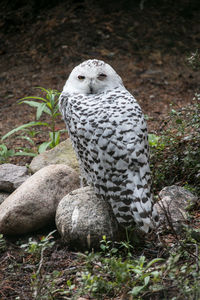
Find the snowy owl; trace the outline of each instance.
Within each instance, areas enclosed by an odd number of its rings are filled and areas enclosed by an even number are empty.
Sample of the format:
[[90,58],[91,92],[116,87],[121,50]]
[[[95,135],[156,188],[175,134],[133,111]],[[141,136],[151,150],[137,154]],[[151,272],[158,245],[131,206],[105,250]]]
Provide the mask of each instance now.
[[59,106],[65,122],[75,151],[79,161],[81,170],[88,183],[93,186],[98,197],[109,202],[116,217],[118,222],[125,227],[135,224],[144,232],[148,232],[150,228],[154,228],[158,223],[158,216],[153,204],[151,192],[151,177],[148,159],[149,150],[146,123],[140,107],[135,98],[128,92],[124,86],[121,78],[110,65],[100,60],[92,59],[84,62],[74,68],[68,78],[59,99]]

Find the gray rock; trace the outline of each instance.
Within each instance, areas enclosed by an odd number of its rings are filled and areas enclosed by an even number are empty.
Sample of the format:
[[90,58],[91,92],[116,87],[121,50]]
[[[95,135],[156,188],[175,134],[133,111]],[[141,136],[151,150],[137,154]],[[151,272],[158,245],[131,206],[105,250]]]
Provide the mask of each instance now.
[[3,202],[10,194],[11,193],[1,192],[0,193],[0,204],[3,203]]
[[117,240],[119,235],[118,226],[117,222],[108,203],[97,198],[94,193],[93,189],[90,187],[85,187],[76,190],[65,196],[60,202],[57,209],[56,216],[56,222],[57,228],[65,243],[69,245],[70,247],[82,250],[96,248],[99,246],[99,241],[102,240],[102,236],[105,234],[108,240]]
[[46,167],[45,167],[37,172],[29,178],[0,205],[0,232],[6,235],[16,235],[34,231],[45,226],[54,221],[56,209],[59,202],[67,193],[79,187],[79,177],[77,173],[69,167],[65,165],[51,165]]
[[44,152],[37,156],[33,158],[33,159],[29,167],[30,167],[31,172],[34,173],[41,169],[42,168],[48,165],[55,164],[65,164],[74,169],[77,171],[79,170],[79,165],[74,151],[72,147],[70,139],[66,139],[68,140],[62,142],[52,149]]
[[197,197],[195,196],[189,191],[180,186],[172,185],[174,186],[169,186],[162,189],[159,194],[161,200],[156,203],[155,205],[157,210],[160,217],[160,223],[163,224],[168,224],[168,226],[170,221],[173,225],[175,225],[181,223],[187,220],[187,211],[190,207],[196,203],[197,199]]
[[28,169],[24,166],[19,166],[12,164],[3,164],[1,165],[0,166],[0,191],[11,192],[12,192],[17,188],[26,180],[31,176],[28,173]]

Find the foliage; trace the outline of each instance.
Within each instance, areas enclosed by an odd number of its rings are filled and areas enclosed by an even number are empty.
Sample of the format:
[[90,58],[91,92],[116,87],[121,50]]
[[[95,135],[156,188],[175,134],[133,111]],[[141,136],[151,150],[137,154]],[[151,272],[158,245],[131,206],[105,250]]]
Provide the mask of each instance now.
[[9,162],[9,158],[15,156],[20,156],[24,155],[31,156],[36,156],[36,154],[29,149],[22,147],[17,147],[16,149],[20,151],[16,151],[13,149],[8,149],[6,145],[6,144],[2,143],[4,144],[0,144],[0,164],[4,163],[8,163]]
[[163,266],[163,272],[167,275],[165,278],[166,281],[165,284],[172,284],[172,289],[176,290],[177,286],[179,293],[175,292],[176,296],[173,297],[174,300],[179,299],[184,299],[195,300],[200,299],[200,284],[199,286],[200,278],[200,230],[196,230],[192,228],[185,224],[181,236],[176,236],[177,239],[175,243],[171,245],[168,250],[168,258],[165,266]]
[[[163,125],[158,135],[154,134],[149,134],[149,142],[151,149],[151,165],[153,176],[155,191],[160,190],[163,186],[170,185],[177,183],[181,184],[190,190],[200,195],[200,116],[200,95],[197,91],[192,103],[180,109],[176,109],[172,108],[168,119],[163,122]],[[195,70],[200,70],[200,55],[197,49],[195,52],[190,55],[187,59],[188,64]]]
[[[174,243],[168,245],[167,248],[164,244],[166,260],[158,258],[151,258],[147,259],[144,255],[137,257],[133,257],[134,250],[132,248],[132,257],[123,256],[123,242],[116,246],[111,241],[107,241],[105,236],[100,245],[102,252],[96,253],[92,252],[84,254],[80,254],[82,265],[79,272],[79,277],[69,283],[73,288],[73,293],[70,294],[76,299],[80,296],[88,295],[86,296],[93,299],[114,299],[118,297],[125,299],[133,299],[137,300],[146,299],[171,299],[175,300],[186,299],[199,299],[200,293],[199,283],[200,277],[200,266],[199,257],[200,243],[195,240],[192,236],[193,229],[185,225],[185,230],[182,234],[181,239],[177,234]],[[198,237],[200,233],[197,229]]]
[[121,251],[124,246],[121,242],[118,249],[112,246],[112,241],[107,241],[104,236],[100,246],[103,251],[100,253],[86,253],[86,255],[80,254],[80,257],[86,262],[83,269],[81,271],[79,282],[80,286],[75,293],[82,295],[89,294],[89,296],[95,299],[103,299],[106,297],[113,298],[121,294],[134,296],[134,299],[138,299],[148,291],[152,290],[157,291],[160,289],[158,282],[161,280],[160,273],[161,266],[157,265],[157,263],[163,260],[158,258],[153,259],[148,262],[143,255],[136,259],[132,257],[125,257],[121,256]]
[[178,110],[172,108],[169,117],[164,123],[159,135],[150,134],[151,160],[151,167],[153,175],[154,190],[159,190],[164,186],[178,183],[189,187],[199,193],[200,193],[200,188],[199,184],[200,180],[200,146],[199,148],[200,140],[200,100],[197,95],[191,104]]
[[7,146],[4,144],[0,144],[0,163],[7,163],[10,157],[14,156],[15,152],[13,149],[8,150]]
[[[81,296],[87,299],[118,299],[151,300],[156,299],[191,300],[195,300],[199,299],[200,293],[199,283],[200,277],[200,263],[199,259],[200,247],[200,230],[185,225],[182,230],[181,234],[175,233],[171,242],[166,242],[166,235],[162,233],[161,240],[161,244],[155,248],[159,241],[154,244],[144,244],[143,249],[148,251],[146,247],[155,249],[154,256],[148,254],[148,257],[143,254],[137,255],[138,251],[129,241],[123,241],[119,243],[108,241],[104,235],[100,245],[100,252],[75,253],[70,251],[71,260],[60,258],[60,252],[63,253],[67,250],[59,249],[58,245],[53,238],[54,231],[38,239],[29,238],[28,242],[21,245],[21,256],[23,259],[13,259],[13,263],[9,263],[10,274],[19,270],[21,276],[29,272],[29,276],[31,299],[75,299],[79,299]],[[9,253],[7,248],[5,257],[10,257]],[[21,261],[20,265],[17,261]]]
[[[20,104],[24,103],[36,109],[36,120],[26,124],[21,125],[18,127],[13,129],[3,136],[1,140],[3,141],[10,137],[11,135],[15,134],[15,138],[25,139],[30,145],[28,148],[18,148],[19,151],[15,152],[15,150],[8,150],[6,145],[4,144],[1,145],[2,150],[0,153],[0,155],[2,162],[7,161],[10,156],[21,155],[26,155],[33,156],[37,155],[37,152],[42,153],[48,148],[52,148],[59,144],[61,133],[66,130],[56,130],[56,119],[60,114],[59,112],[58,101],[60,93],[58,91],[50,89],[45,89],[40,86],[40,90],[45,93],[45,97],[33,96],[26,97],[22,98],[19,102]],[[44,142],[35,150],[35,143],[34,139],[41,131],[32,129],[35,127],[40,127],[42,126],[48,128],[49,140]],[[39,121],[43,114],[46,114],[50,122],[43,122]],[[17,133],[21,132],[21,134]]]
[[25,249],[25,252],[27,252],[31,254],[34,254],[34,256],[41,256],[41,252],[47,249],[47,248],[51,248],[54,244],[55,242],[50,240],[54,237],[51,236],[57,231],[55,230],[51,232],[46,236],[42,236],[40,240],[40,242],[36,242],[38,241],[32,239],[32,237],[29,238],[28,243],[20,245],[22,246],[20,247]]

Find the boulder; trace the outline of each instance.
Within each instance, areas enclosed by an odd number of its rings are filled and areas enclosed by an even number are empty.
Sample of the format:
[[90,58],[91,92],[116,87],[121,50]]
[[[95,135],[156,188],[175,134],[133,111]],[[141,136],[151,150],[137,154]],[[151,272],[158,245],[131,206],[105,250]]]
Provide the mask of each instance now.
[[77,171],[79,170],[79,165],[74,151],[72,147],[72,145],[70,139],[68,139],[62,142],[52,149],[44,152],[33,158],[29,167],[30,167],[31,172],[34,173],[41,169],[42,168],[48,165],[55,164],[65,164],[74,169]]
[[26,180],[31,176],[28,173],[28,169],[24,166],[19,166],[12,164],[3,164],[1,165],[0,166],[0,191],[8,192],[10,193],[12,192],[16,189]]
[[159,215],[161,224],[168,224],[170,222],[175,226],[187,220],[187,210],[197,202],[197,197],[195,196],[189,191],[180,186],[172,185],[174,186],[169,186],[162,189],[159,194],[161,200],[156,203],[155,205]]
[[70,247],[77,249],[83,250],[88,249],[95,248],[99,247],[99,241],[102,240],[102,236],[105,234],[108,240],[117,240],[119,232],[118,229],[118,224],[114,216],[110,206],[107,202],[99,199],[95,194],[92,188],[87,186],[83,188],[78,189],[65,196],[60,202],[57,209],[56,214],[56,225],[59,232],[62,237],[63,241]]
[[54,221],[56,209],[59,202],[63,197],[71,191],[79,187],[79,175],[72,169],[65,165],[50,165],[40,170],[29,178],[16,190],[7,198],[4,201],[0,206],[0,232],[6,235],[13,235],[22,234],[34,231],[45,226]]

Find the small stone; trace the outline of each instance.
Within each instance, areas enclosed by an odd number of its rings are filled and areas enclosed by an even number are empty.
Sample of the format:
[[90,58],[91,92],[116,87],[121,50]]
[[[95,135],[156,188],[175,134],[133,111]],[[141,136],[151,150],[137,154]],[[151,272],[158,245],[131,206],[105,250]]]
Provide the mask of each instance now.
[[0,165],[0,191],[11,192],[12,192],[20,186],[23,182],[27,180],[30,176],[28,173],[28,169],[24,166],[19,166],[12,164],[4,164]]
[[162,189],[159,194],[161,200],[156,203],[155,205],[159,215],[161,224],[169,224],[169,220],[173,225],[183,222],[187,220],[187,212],[188,208],[195,204],[197,201],[197,197],[195,196],[189,191],[180,186],[172,185],[174,186],[169,186]]

